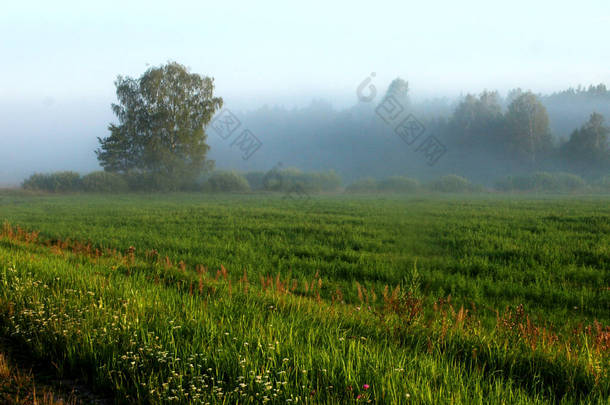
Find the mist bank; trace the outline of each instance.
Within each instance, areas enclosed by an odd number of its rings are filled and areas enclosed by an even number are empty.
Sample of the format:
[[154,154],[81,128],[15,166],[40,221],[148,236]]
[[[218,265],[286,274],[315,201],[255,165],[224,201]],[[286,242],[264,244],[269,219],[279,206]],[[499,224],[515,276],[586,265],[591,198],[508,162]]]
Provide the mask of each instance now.
[[[503,176],[543,171],[577,172],[584,177],[589,176],[586,170],[570,167],[553,152],[538,158],[535,163],[516,159],[498,145],[473,142],[466,146],[456,138],[456,132],[450,123],[460,105],[468,96],[411,101],[407,91],[401,106],[404,110],[400,119],[410,114],[424,127],[424,136],[434,136],[447,150],[432,166],[415,144],[407,144],[395,131],[397,122],[387,123],[378,112],[383,99],[380,95],[373,102],[358,102],[349,108],[337,109],[324,100],[314,100],[307,107],[289,108],[264,106],[255,110],[243,111],[231,110],[230,101],[224,105],[240,119],[240,131],[247,129],[261,141],[261,147],[246,160],[232,139],[222,139],[210,126],[207,130],[210,147],[209,158],[215,161],[217,169],[248,171],[267,171],[279,164],[307,171],[335,171],[346,184],[363,177],[383,178],[396,175],[413,177],[423,181],[451,173],[466,177],[478,183],[490,185]],[[17,185],[33,173],[72,170],[83,174],[100,169],[93,151],[98,147],[97,137],[108,136],[107,125],[114,120],[107,100],[82,99],[66,101],[44,98],[34,103],[23,101],[0,103],[1,116],[4,126],[0,139],[0,186]],[[584,125],[594,111],[610,120],[610,92],[599,86],[536,95],[546,109],[552,144],[557,149],[568,140],[573,131]],[[510,104],[511,94],[497,97],[497,101],[504,114]],[[600,172],[590,176],[601,176],[606,168],[600,168]]]
[[[532,103],[540,103],[542,107],[541,116],[547,116],[546,127],[538,129],[545,144],[532,151],[536,156],[527,156],[528,140],[510,128],[524,115],[515,107],[509,112],[512,103],[521,96],[527,101],[527,92],[517,89],[502,97],[498,93],[486,92],[480,95],[467,95],[458,99],[442,98],[411,102],[406,81],[397,99],[400,105],[389,106],[403,110],[392,121],[383,100],[393,93],[391,87],[384,96],[370,102],[361,102],[347,109],[338,110],[323,100],[313,101],[308,107],[290,110],[278,107],[264,107],[250,112],[234,112],[243,125],[238,130],[247,129],[261,140],[262,146],[246,161],[230,139],[222,140],[212,130],[208,132],[212,148],[211,155],[222,169],[267,170],[278,162],[305,170],[334,170],[347,182],[367,176],[379,178],[395,175],[404,175],[424,180],[451,173],[461,175],[483,184],[490,185],[500,177],[542,171],[574,172],[586,177],[599,177],[609,172],[609,166],[592,168],[572,163],[571,152],[564,147],[573,132],[585,125],[595,111],[610,119],[610,93],[603,85],[572,89],[547,95],[531,93]],[[436,139],[445,150],[439,160],[430,162],[420,145],[428,136]],[[421,126],[421,135],[415,143],[415,135],[398,130],[402,120],[409,118],[414,123]],[[526,104],[521,109],[531,106]]]
[[74,170],[85,173],[99,168],[94,151],[98,146],[97,137],[107,136],[107,124],[114,119],[108,101],[95,98],[63,99],[55,99],[51,97],[46,97],[36,100],[0,101],[0,118],[3,127],[0,133],[0,186],[16,186],[25,178],[35,172],[44,172],[62,170]]

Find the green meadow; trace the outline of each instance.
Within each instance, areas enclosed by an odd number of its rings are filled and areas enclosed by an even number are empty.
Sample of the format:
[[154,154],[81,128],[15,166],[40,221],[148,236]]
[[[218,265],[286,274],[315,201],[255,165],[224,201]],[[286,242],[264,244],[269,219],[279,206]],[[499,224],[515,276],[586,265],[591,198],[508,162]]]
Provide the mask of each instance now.
[[200,193],[85,195],[36,195],[20,192],[3,192],[0,203],[0,334],[31,357],[54,365],[57,375],[75,378],[116,403],[578,403],[610,404],[610,198],[605,196],[380,194],[376,195],[315,195],[292,199],[280,194],[206,194]]

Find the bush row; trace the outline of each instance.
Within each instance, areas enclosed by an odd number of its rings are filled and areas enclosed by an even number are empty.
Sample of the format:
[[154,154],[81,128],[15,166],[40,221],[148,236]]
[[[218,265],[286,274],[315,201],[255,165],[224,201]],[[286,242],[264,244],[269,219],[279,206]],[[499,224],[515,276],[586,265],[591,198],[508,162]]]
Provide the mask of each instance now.
[[346,187],[346,192],[355,193],[386,192],[399,193],[411,193],[419,191],[445,192],[456,193],[482,191],[484,187],[473,184],[468,180],[460,176],[454,175],[448,175],[425,184],[420,184],[417,180],[401,176],[393,176],[379,181],[369,177],[358,180]]
[[575,174],[563,173],[538,172],[529,175],[513,176],[509,176],[496,182],[495,188],[500,191],[553,192],[572,192],[588,190],[589,186],[585,180]]
[[[334,171],[322,172],[304,172],[293,168],[281,169],[274,169],[268,172],[249,172],[241,174],[233,171],[215,171],[202,178],[200,182],[179,189],[193,191],[216,192],[246,192],[252,190],[258,190],[288,192],[296,191],[311,192],[337,191],[341,186],[341,179]],[[81,191],[92,192],[119,193],[128,191],[159,190],[167,190],[166,181],[149,174],[134,173],[120,174],[101,171],[92,172],[84,176],[72,171],[64,171],[46,174],[34,174],[23,182],[23,189],[53,192],[76,192]],[[496,182],[494,189],[503,192],[538,192],[561,193],[586,192],[610,192],[610,175],[589,183],[577,175],[566,173],[537,172],[529,175],[509,176]],[[455,175],[448,175],[421,185],[417,180],[402,176],[394,176],[379,180],[369,177],[363,178],[349,184],[344,190],[349,193],[413,193],[421,191],[452,193],[479,192],[486,189],[482,186],[471,183],[468,179]]]
[[102,171],[93,172],[81,177],[81,174],[71,171],[63,171],[46,174],[35,173],[23,182],[22,187],[29,190],[39,190],[53,192],[95,191],[102,192],[123,192],[128,190],[128,184],[124,176]]
[[337,191],[342,185],[341,179],[334,171],[322,172],[303,172],[294,168],[281,169],[274,169],[268,172],[248,172],[244,174],[226,171],[213,172],[203,183],[201,188],[205,191],[237,191],[260,190],[289,192],[302,190],[308,192]]
[[[610,193],[610,175],[589,183],[579,176],[568,173],[560,173],[537,172],[529,175],[513,176],[508,176],[496,182],[494,190],[504,192],[537,192],[560,193],[593,192]],[[487,190],[483,186],[474,184],[462,177],[455,175],[448,175],[422,185],[415,180],[405,177],[396,176],[378,180],[368,177],[355,181],[346,187],[346,192],[357,193],[390,192],[405,193],[423,191],[455,193],[474,192],[479,192]]]
[[129,191],[178,190],[214,192],[242,192],[252,190],[285,191],[292,191],[299,189],[310,192],[333,191],[338,190],[342,185],[341,179],[334,171],[324,172],[303,172],[297,169],[289,168],[281,170],[272,170],[268,172],[251,172],[243,174],[231,171],[215,171],[205,176],[193,184],[180,184],[179,186],[168,184],[171,180],[154,174],[132,172],[124,174],[119,174],[102,171],[93,172],[81,177],[79,173],[66,171],[43,174],[35,173],[23,182],[22,187],[29,190],[38,190],[50,192],[112,192],[117,193]]

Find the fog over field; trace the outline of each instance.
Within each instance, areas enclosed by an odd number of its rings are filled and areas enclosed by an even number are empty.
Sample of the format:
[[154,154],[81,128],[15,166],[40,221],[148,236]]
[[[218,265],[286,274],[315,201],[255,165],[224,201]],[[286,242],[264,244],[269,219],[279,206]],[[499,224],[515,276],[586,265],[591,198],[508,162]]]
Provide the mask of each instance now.
[[[478,95],[485,91],[499,91],[498,101],[506,111],[512,89],[532,90],[546,107],[554,145],[559,146],[596,111],[610,120],[610,97],[607,91],[587,92],[588,86],[610,85],[610,56],[608,48],[610,6],[604,1],[589,1],[567,6],[548,1],[535,3],[520,1],[492,6],[480,0],[456,4],[433,2],[410,5],[387,1],[375,4],[343,2],[288,6],[280,2],[266,2],[254,11],[242,4],[223,5],[187,3],[169,9],[156,4],[107,2],[93,6],[56,7],[42,2],[6,6],[0,18],[0,54],[4,55],[0,83],[0,185],[15,185],[34,172],[73,170],[84,173],[100,169],[96,159],[97,137],[108,137],[108,124],[116,121],[109,106],[116,101],[114,81],[118,75],[137,77],[148,68],[174,60],[186,65],[193,72],[215,78],[215,94],[224,98],[224,104],[264,145],[246,162],[229,144],[208,129],[209,155],[219,169],[268,170],[279,162],[305,170],[335,170],[346,182],[365,176],[409,175],[420,179],[454,172],[487,183],[521,165],[508,162],[512,159],[488,153],[488,145],[454,146],[455,129],[438,124],[449,120],[468,94]],[[411,113],[448,148],[445,157],[431,168],[374,113],[391,82],[398,77],[409,83],[404,113]],[[359,100],[356,89],[369,77],[377,95],[370,103]],[[554,160],[535,169],[571,171]],[[583,85],[584,92],[557,94]]]
[[[279,162],[305,170],[335,170],[346,181],[366,176],[408,175],[424,179],[447,173],[456,173],[489,183],[510,170],[484,147],[464,150],[450,148],[440,163],[431,167],[395,134],[393,127],[384,123],[374,111],[378,104],[358,101],[354,85],[352,105],[334,104],[320,97],[307,102],[303,97],[301,105],[265,105],[254,107],[235,102],[236,108],[231,108],[230,99],[226,104],[246,128],[250,129],[264,144],[253,158],[244,161],[231,145],[208,128],[208,140],[211,147],[209,155],[219,169],[256,170],[267,171]],[[83,98],[79,100],[58,100],[47,96],[36,103],[25,101],[1,104],[3,127],[2,147],[0,151],[0,182],[5,185],[16,185],[32,173],[65,170],[74,170],[84,173],[100,169],[94,151],[99,145],[97,138],[108,136],[107,125],[115,120],[110,109],[112,98]],[[610,91],[599,96],[585,93],[581,96],[542,95],[542,102],[548,110],[550,128],[554,143],[558,145],[567,140],[571,132],[584,124],[594,111],[610,118]],[[433,133],[446,143],[451,143],[451,133],[434,126],[437,119],[448,120],[464,97],[417,98],[414,94],[407,108]],[[559,162],[551,165],[553,169],[571,171]],[[379,83],[379,93],[383,92],[387,86]],[[505,109],[507,102],[503,99],[501,103]],[[481,176],[481,169],[485,169],[485,175]]]
[[376,1],[127,1],[79,2],[4,2],[0,13],[0,404],[421,404],[610,405],[610,0],[559,2],[552,0]]

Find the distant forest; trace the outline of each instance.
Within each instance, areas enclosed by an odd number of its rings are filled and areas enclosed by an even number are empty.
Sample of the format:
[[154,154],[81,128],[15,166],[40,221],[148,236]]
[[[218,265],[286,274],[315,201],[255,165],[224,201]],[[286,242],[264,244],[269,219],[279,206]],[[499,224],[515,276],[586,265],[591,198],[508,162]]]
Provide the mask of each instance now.
[[[292,109],[264,107],[250,112],[235,112],[244,126],[262,140],[263,145],[250,161],[244,162],[236,151],[215,138],[213,131],[207,130],[212,146],[211,156],[221,169],[268,170],[277,162],[304,170],[334,170],[347,182],[369,176],[380,178],[396,175],[415,177],[424,180],[450,173],[460,175],[483,184],[491,184],[500,177],[542,171],[560,171],[574,173],[589,179],[598,178],[610,172],[610,153],[608,143],[608,121],[610,117],[610,92],[603,83],[595,86],[573,88],[547,95],[533,93],[519,89],[512,90],[504,98],[497,91],[486,91],[480,94],[469,94],[457,100],[437,99],[415,102],[411,100],[408,83],[397,77],[384,95],[370,102],[360,102],[348,109],[338,111],[325,101],[314,101],[306,108]],[[431,136],[440,142],[445,151],[432,166],[421,150],[421,142]],[[401,112],[396,118],[387,116],[394,105],[388,108],[383,104],[392,100],[399,103]],[[398,128],[403,120],[407,120],[414,133],[405,132]]]

